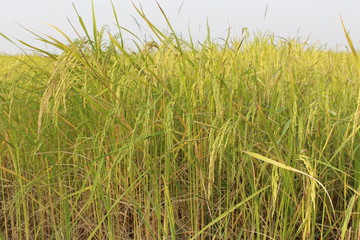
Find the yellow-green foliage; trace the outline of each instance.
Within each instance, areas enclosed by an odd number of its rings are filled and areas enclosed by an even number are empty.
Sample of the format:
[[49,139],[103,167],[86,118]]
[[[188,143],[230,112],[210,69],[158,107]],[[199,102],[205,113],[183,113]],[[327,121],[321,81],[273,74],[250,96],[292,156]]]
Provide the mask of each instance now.
[[0,56],[0,232],[5,239],[266,239],[358,239],[359,235],[360,147],[359,124],[359,72],[351,54],[324,50],[292,40],[287,41],[265,36],[217,43],[208,40],[196,46],[173,35],[158,35],[162,42],[148,50],[149,44],[139,48],[138,53],[129,53],[122,44],[122,40],[111,37],[109,42],[104,42],[101,31],[94,35],[96,42],[75,41],[65,44],[53,43],[64,52],[60,55],[20,57],[20,62],[9,56]]

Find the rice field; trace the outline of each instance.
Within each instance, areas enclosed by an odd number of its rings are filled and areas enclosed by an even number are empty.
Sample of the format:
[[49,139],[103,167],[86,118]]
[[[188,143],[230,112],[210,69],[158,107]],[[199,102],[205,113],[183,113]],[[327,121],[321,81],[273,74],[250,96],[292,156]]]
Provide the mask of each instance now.
[[[61,41],[49,36],[37,36],[41,41],[60,49],[61,55],[34,48],[34,55],[0,56],[0,239],[215,239],[360,239],[360,93],[359,64],[356,52],[348,35],[351,52],[326,50],[308,43],[261,34],[250,37],[245,31],[241,36],[214,41],[210,36],[201,43],[183,39],[173,31],[170,23],[166,32],[154,26],[141,10],[137,9],[140,17],[147,22],[155,42],[145,42],[135,36],[135,49],[129,50],[120,33],[112,34],[104,28],[97,28],[95,15],[93,26],[82,24],[84,36],[74,41],[58,28],[66,41]],[[119,31],[129,31],[119,26]],[[25,48],[33,47],[23,42]]]

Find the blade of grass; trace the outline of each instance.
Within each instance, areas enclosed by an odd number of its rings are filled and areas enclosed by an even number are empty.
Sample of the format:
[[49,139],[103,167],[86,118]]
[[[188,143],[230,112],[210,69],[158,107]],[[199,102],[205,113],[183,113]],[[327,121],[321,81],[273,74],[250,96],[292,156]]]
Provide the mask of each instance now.
[[328,197],[333,213],[334,214],[335,214],[335,210],[331,197],[329,193],[323,184],[318,180],[314,177],[304,172],[292,167],[280,162],[278,162],[269,158],[268,158],[256,153],[247,151],[242,151],[246,154],[257,159],[265,162],[274,166],[297,173],[301,174],[313,180],[318,184],[321,186],[321,187],[325,192]]
[[224,212],[217,217],[204,227],[193,236],[190,240],[194,240],[209,228],[227,216],[240,207],[244,204],[252,199],[271,186],[267,186],[254,193],[240,202]]
[[351,38],[347,30],[346,29],[343,19],[340,14],[341,24],[342,22],[342,28],[346,37],[348,43],[353,55],[354,55],[354,56],[356,60],[357,64],[360,64],[359,58],[353,43]]

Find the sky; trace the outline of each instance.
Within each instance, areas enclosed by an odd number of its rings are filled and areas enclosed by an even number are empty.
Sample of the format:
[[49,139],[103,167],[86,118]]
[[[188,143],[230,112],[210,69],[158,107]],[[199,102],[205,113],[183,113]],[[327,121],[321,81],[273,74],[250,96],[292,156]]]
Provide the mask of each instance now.
[[[207,23],[210,28],[212,38],[224,38],[230,29],[232,38],[241,37],[242,28],[248,28],[250,33],[269,33],[286,38],[300,38],[300,40],[315,43],[320,47],[336,48],[338,46],[346,46],[346,39],[341,26],[340,14],[343,19],[346,27],[355,45],[359,47],[360,33],[359,23],[360,17],[360,0],[355,0],[216,0],[157,0],[167,15],[175,31],[186,38],[189,31],[194,39],[201,42],[205,38],[207,31]],[[14,40],[19,39],[38,47],[52,51],[51,47],[45,45],[37,40],[27,29],[42,34],[53,36],[63,40],[58,32],[48,24],[56,26],[72,38],[78,37],[70,24],[82,34],[80,26],[73,5],[75,6],[87,26],[92,28],[91,0],[10,0],[0,0],[0,33],[4,34]],[[169,30],[155,0],[132,1],[128,0],[113,0],[114,5],[117,12],[120,25],[134,32],[143,40],[151,40],[146,24],[136,12],[132,4],[142,7],[147,17],[157,26],[165,31]],[[94,0],[96,16],[99,27],[107,25],[112,34],[116,34],[115,20],[110,0]],[[0,36],[0,53],[15,54],[21,52],[17,47]],[[132,39],[129,35],[125,39]]]

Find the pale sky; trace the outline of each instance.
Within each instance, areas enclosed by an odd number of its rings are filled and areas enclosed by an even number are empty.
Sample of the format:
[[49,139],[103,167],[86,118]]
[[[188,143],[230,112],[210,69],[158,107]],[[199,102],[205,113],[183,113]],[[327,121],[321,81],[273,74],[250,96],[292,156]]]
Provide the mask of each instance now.
[[[360,34],[360,0],[223,0],[157,0],[168,16],[176,32],[187,36],[189,28],[193,38],[202,41],[206,33],[206,24],[209,23],[212,38],[225,37],[229,26],[233,37],[240,37],[242,28],[246,27],[251,32],[269,32],[285,38],[301,38],[304,42],[307,38],[312,42],[317,42],[320,47],[326,45],[333,48],[337,45],[346,45],[346,40],[341,26],[340,13],[343,18],[346,26],[356,46],[359,46]],[[91,0],[0,0],[0,32],[10,37],[17,38],[46,49],[46,46],[36,41],[33,36],[20,26],[21,25],[34,31],[61,38],[59,34],[45,23],[54,25],[62,30],[72,38],[77,38],[67,19],[82,33],[72,4],[73,2],[87,25],[91,30]],[[137,14],[129,0],[113,0],[121,25],[138,34],[141,39],[145,39],[148,32],[146,25]],[[117,33],[110,1],[106,0],[94,0],[98,26],[108,25],[113,34]],[[135,5],[142,6],[149,19],[160,28],[168,29],[155,1],[151,0],[133,1]],[[18,49],[0,36],[0,53],[19,53]],[[135,18],[143,28],[141,34],[135,20]]]

